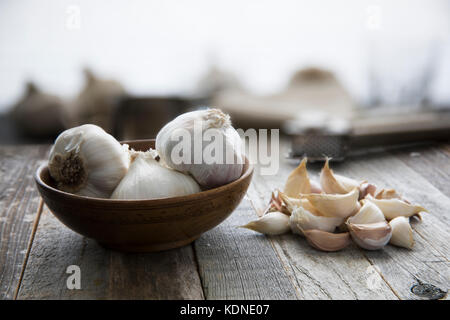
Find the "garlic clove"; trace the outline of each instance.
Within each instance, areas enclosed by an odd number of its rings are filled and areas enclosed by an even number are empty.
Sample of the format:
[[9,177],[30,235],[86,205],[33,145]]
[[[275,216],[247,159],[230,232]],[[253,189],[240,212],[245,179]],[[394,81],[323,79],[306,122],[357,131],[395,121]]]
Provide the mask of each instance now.
[[332,233],[320,230],[316,230],[312,229],[313,230],[304,230],[302,231],[307,240],[310,245],[319,250],[329,252],[338,251],[348,246],[351,242],[350,237],[348,232],[344,233]]
[[333,232],[336,228],[339,225],[343,222],[344,218],[334,218],[319,216],[317,216],[300,206],[300,207],[295,208],[290,217],[290,225],[293,232],[298,234],[302,234],[301,230],[308,230],[313,229],[320,230],[328,232]]
[[286,206],[287,210],[290,214],[298,207],[302,207],[304,208],[313,214],[318,216],[322,216],[322,214],[313,206],[309,200],[304,198],[300,199],[288,197],[287,195],[282,192],[279,192],[279,195]]
[[411,249],[414,245],[413,232],[408,218],[402,216],[392,219],[389,223],[392,229],[392,236],[390,240],[390,243],[397,246],[406,248]]
[[401,216],[410,217],[417,214],[421,212],[427,212],[427,210],[421,206],[413,205],[402,200],[393,198],[394,199],[376,199],[369,195],[364,199],[371,202],[380,208],[384,215],[387,220],[391,220],[396,217]]
[[334,174],[333,170],[330,169],[329,164],[329,158],[327,158],[323,168],[322,169],[320,175],[320,183],[323,191],[328,194],[345,194],[349,192],[355,188],[358,188],[360,184],[356,180],[345,177],[340,175]]
[[321,184],[313,180],[310,180],[311,189],[311,193],[322,193],[322,189],[320,185]]
[[360,206],[359,201],[358,203],[359,192],[357,188],[354,188],[353,190],[345,194],[312,194],[300,195],[309,201],[323,216],[332,217],[338,217],[345,218],[352,215],[359,210]]
[[240,228],[245,228],[261,233],[269,235],[280,235],[286,233],[290,231],[289,220],[289,216],[277,211],[273,211],[275,212],[270,212],[258,219],[250,222]]
[[390,225],[386,221],[382,221],[374,223],[364,224],[354,224],[348,221],[347,222],[347,226],[351,236],[355,243],[362,248],[369,250],[377,250],[382,248],[388,243],[391,238],[392,234],[392,229]]
[[298,198],[300,193],[311,193],[311,186],[310,182],[306,168],[307,158],[303,158],[301,162],[298,167],[291,172],[288,178],[284,188],[284,192],[288,197]]
[[348,222],[350,223],[357,224],[367,224],[385,221],[385,217],[384,217],[383,213],[376,205],[369,201],[363,201],[363,205],[360,209],[357,214],[353,216],[348,218]]
[[111,196],[111,199],[136,200],[154,199],[183,196],[199,192],[201,191],[200,187],[194,179],[190,176],[167,167],[159,163],[153,158],[154,154],[150,151],[146,152],[139,152],[135,153],[135,159],[131,164],[127,173],[120,182]]

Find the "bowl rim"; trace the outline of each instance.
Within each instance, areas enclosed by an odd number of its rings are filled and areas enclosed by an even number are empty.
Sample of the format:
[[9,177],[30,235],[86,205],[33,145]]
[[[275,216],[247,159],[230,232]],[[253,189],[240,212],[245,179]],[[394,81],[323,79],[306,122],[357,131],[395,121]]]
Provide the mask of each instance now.
[[[221,186],[184,196],[150,199],[118,199],[102,198],[82,196],[63,191],[55,188],[44,182],[41,175],[44,170],[48,170],[48,162],[40,165],[34,175],[36,183],[41,187],[48,190],[48,191],[63,197],[75,200],[92,201],[115,204],[155,204],[173,202],[173,203],[188,202],[204,198],[207,198],[213,195],[230,189],[239,184],[249,176],[253,174],[254,167],[250,162],[248,158],[244,155],[244,169],[247,164],[247,169],[243,172],[239,178],[231,182]],[[148,141],[146,140],[127,140],[120,143],[138,142]],[[148,139],[149,142],[154,139]]]

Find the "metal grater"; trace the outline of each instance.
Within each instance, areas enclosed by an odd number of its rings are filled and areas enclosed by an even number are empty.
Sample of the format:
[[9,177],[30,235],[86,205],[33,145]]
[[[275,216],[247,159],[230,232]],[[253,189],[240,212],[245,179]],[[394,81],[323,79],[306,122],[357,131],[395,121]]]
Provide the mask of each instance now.
[[323,161],[326,157],[330,157],[334,160],[341,161],[351,155],[383,150],[387,148],[395,148],[400,146],[438,141],[450,141],[450,111],[442,111],[440,112],[379,116],[375,118],[361,118],[350,121],[344,119],[330,118],[325,115],[319,117],[315,115],[312,122],[309,117],[300,117],[296,120],[285,123],[284,130],[291,139],[291,147],[288,157],[293,158],[301,158],[306,156],[311,161]]

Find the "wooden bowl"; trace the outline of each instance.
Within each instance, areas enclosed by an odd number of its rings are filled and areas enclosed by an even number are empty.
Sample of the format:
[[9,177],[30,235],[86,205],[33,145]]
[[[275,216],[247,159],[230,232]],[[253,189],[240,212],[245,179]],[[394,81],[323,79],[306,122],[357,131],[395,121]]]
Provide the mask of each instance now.
[[[228,184],[212,189],[187,196],[147,200],[118,200],[84,197],[57,190],[46,165],[41,166],[37,171],[35,177],[38,189],[45,203],[51,211],[61,222],[74,231],[87,237],[95,239],[103,246],[121,251],[136,252],[147,252],[160,251],[183,246],[192,242],[205,232],[215,227],[227,218],[238,205],[244,196],[250,183],[253,172],[253,168],[245,158],[245,165],[240,178]],[[137,140],[124,142],[136,150],[144,151],[154,146],[154,140]]]

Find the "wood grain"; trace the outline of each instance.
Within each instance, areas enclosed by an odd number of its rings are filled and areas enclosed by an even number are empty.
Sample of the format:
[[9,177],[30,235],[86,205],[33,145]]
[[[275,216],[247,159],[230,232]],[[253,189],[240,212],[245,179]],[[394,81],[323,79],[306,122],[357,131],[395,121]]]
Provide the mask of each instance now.
[[[18,296],[18,299],[203,299],[203,293],[194,258],[192,247],[188,246],[159,253],[141,254],[126,254],[105,249],[92,240],[79,235],[62,225],[45,207],[41,219],[30,254]],[[80,267],[81,273],[81,290],[71,290],[67,289],[66,281],[69,276],[65,271],[69,265],[76,265]]]
[[49,147],[45,145],[39,146],[0,146],[0,153],[0,264],[0,299],[12,299],[17,288],[31,235],[34,222],[37,216],[40,202],[40,198],[34,184],[33,176],[36,169],[42,160],[46,157]]
[[297,299],[298,295],[275,251],[265,236],[256,234],[248,230],[237,227],[245,224],[256,217],[248,198],[246,197],[235,212],[224,222],[214,229],[206,233],[194,243],[199,266],[199,270],[206,298],[211,299]]
[[357,161],[347,162],[335,167],[335,171],[353,178],[364,178],[380,187],[393,188],[408,198],[411,202],[422,205],[429,210],[429,214],[423,213],[423,222],[413,224],[414,231],[414,237],[416,244],[412,251],[387,245],[384,250],[374,252],[364,251],[365,255],[371,263],[378,267],[384,278],[401,299],[414,299],[419,297],[412,294],[410,289],[419,280],[437,286],[445,291],[450,285],[449,255],[450,251],[448,240],[450,236],[450,228],[448,210],[450,203],[450,199],[420,174],[411,167],[414,161],[421,161],[420,157],[413,157],[408,166],[400,159],[398,153],[394,156],[386,153],[378,156],[367,156],[358,158]]

